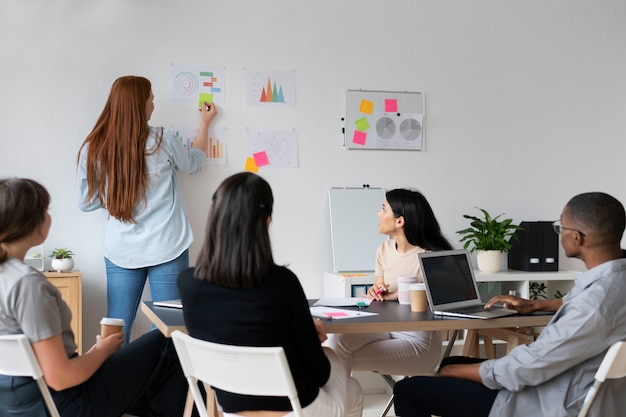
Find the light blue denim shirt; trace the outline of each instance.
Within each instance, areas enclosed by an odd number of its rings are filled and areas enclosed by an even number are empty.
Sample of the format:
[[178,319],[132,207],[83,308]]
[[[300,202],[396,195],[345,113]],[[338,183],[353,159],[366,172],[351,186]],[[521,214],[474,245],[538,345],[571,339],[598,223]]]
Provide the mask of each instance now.
[[[519,346],[503,358],[480,363],[480,375],[484,384],[491,389],[500,389],[489,415],[513,417],[520,416],[576,416],[587,392],[593,383],[595,373],[610,345],[626,338],[626,258],[603,263],[577,276],[574,287],[563,299],[563,304],[535,342],[527,346]],[[626,384],[624,380],[608,380],[600,391],[589,415],[606,417],[622,415],[626,409]]]
[[[194,174],[200,172],[204,164],[205,156],[201,150],[197,149],[186,150],[171,130],[164,129],[162,144],[158,151],[146,156],[149,182],[145,201],[140,202],[133,211],[137,224],[121,222],[109,215],[107,211],[103,209],[103,238],[104,256],[118,266],[131,269],[161,264],[175,259],[191,245],[193,236],[187,217],[176,173]],[[85,202],[88,192],[86,173],[86,146],[81,153],[77,170],[77,187],[76,202],[81,211],[91,211],[102,208],[98,200]],[[156,140],[155,131],[152,127],[146,146],[147,150],[153,149]]]

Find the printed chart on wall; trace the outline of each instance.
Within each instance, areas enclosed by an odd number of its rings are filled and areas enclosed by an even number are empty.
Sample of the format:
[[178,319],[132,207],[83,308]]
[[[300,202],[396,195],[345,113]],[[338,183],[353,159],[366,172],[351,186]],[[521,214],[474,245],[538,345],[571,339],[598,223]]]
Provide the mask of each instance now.
[[[209,129],[209,144],[205,164],[208,165],[227,165],[226,150],[226,129],[224,128],[211,126]],[[193,126],[172,126],[172,130],[175,136],[184,146],[188,150],[190,149],[195,139],[198,132],[198,128]]]
[[224,68],[205,66],[196,66],[171,64],[171,97],[172,101],[187,102],[192,102],[200,104],[204,101],[211,103],[214,102],[220,105],[224,104]]
[[294,71],[276,71],[244,70],[245,82],[245,102],[248,107],[295,107],[296,103],[295,84],[295,75]]
[[257,172],[259,168],[265,166],[294,168],[298,168],[298,146],[297,133],[294,131],[275,131],[247,130],[247,158],[244,168],[249,171]]
[[417,92],[367,91],[363,90],[347,90],[345,96],[346,111],[344,121],[344,146],[348,149],[408,150],[420,151],[423,147],[424,139],[424,119],[425,107],[424,94]]

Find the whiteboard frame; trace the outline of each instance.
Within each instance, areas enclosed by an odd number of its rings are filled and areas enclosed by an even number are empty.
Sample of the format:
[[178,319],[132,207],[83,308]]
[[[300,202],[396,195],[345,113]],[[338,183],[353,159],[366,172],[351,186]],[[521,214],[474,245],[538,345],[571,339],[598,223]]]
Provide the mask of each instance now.
[[386,190],[382,188],[340,187],[331,187],[328,192],[329,198],[330,222],[334,273],[374,271],[375,267],[376,249],[388,238],[378,232],[377,223],[377,213],[381,208],[385,198]]
[[[344,91],[344,112],[342,132],[343,136],[343,147],[347,150],[390,150],[425,151],[425,96],[423,92],[396,91],[354,90],[349,89]],[[387,116],[398,123],[410,116],[421,123],[421,131],[419,139],[419,146],[399,137],[397,133],[391,141],[386,143],[377,136],[373,120],[379,116]],[[355,143],[354,138],[356,121],[364,118],[372,121],[366,133],[367,139],[364,144]],[[374,102],[375,115],[360,112],[358,103],[365,99]],[[397,112],[388,112],[383,108],[385,99],[395,99],[398,105]]]

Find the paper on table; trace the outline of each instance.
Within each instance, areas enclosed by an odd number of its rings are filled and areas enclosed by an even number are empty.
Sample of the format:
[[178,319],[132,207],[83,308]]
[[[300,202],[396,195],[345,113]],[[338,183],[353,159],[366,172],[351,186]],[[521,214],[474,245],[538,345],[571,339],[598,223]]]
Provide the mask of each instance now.
[[315,306],[311,307],[310,306],[311,316],[332,319],[341,319],[359,317],[376,315],[379,313],[374,313],[368,312],[361,310],[351,310],[334,308],[330,307],[320,306]]
[[373,299],[362,297],[326,297],[320,299],[313,304],[315,306],[345,307],[349,306],[351,307],[355,306],[359,306],[359,303],[364,303],[363,306],[369,306]]

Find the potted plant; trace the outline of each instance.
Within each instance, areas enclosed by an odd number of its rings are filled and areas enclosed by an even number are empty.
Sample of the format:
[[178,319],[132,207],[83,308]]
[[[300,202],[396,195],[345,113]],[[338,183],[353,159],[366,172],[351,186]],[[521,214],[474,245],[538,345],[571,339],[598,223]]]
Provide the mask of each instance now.
[[524,229],[518,225],[513,224],[513,219],[501,219],[504,213],[494,217],[489,214],[485,209],[477,208],[482,212],[483,217],[478,217],[464,214],[463,217],[470,220],[470,227],[455,232],[461,235],[460,242],[464,244],[464,248],[469,249],[470,253],[477,252],[477,258],[478,268],[484,272],[497,272],[501,270],[504,256],[512,246],[509,242],[511,237],[518,239],[514,232]]
[[55,248],[51,253],[50,257],[52,258],[51,267],[58,272],[70,271],[74,266],[74,262],[72,258],[74,254],[72,251],[67,248]]

